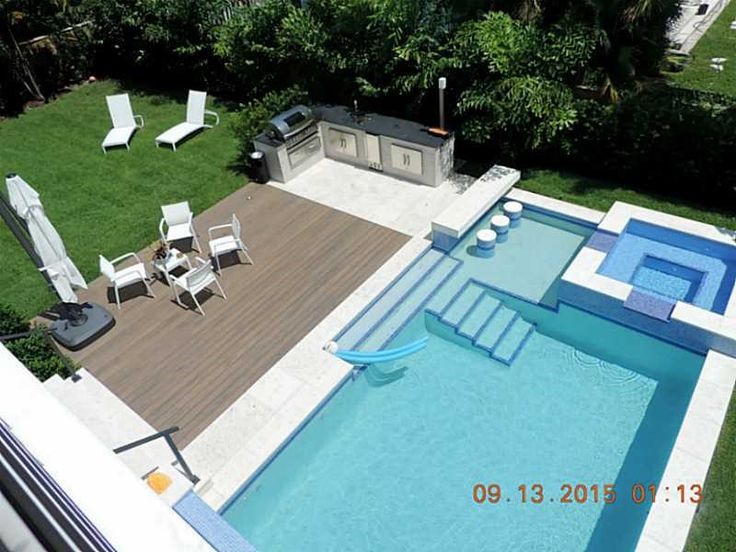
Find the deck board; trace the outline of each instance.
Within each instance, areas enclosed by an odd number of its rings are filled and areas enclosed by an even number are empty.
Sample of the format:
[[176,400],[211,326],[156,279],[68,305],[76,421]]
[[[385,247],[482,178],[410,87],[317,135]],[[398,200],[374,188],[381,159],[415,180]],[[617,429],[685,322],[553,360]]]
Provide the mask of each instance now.
[[[207,227],[224,223],[234,211],[244,225],[243,236],[256,264],[233,264],[223,268],[221,280],[228,300],[215,295],[204,300],[205,317],[175,304],[165,283],[153,283],[156,299],[133,293],[119,312],[108,297],[107,280],[97,278],[81,298],[107,305],[118,321],[115,327],[98,341],[71,356],[91,372],[157,430],[177,424],[181,429],[174,437],[180,447],[186,446],[235,400],[409,239],[410,237],[268,186],[250,185],[238,191],[194,219],[204,249]],[[138,254],[148,263],[152,251],[146,250]]]

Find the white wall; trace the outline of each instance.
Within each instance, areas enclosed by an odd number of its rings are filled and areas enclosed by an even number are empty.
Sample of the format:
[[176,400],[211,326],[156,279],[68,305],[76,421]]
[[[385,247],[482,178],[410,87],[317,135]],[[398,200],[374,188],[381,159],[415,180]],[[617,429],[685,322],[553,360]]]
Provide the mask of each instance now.
[[76,418],[44,388],[38,380],[0,344],[0,415],[11,428],[14,433],[106,537],[113,546],[122,551],[208,551],[213,550],[191,527],[172,510],[139,479]]

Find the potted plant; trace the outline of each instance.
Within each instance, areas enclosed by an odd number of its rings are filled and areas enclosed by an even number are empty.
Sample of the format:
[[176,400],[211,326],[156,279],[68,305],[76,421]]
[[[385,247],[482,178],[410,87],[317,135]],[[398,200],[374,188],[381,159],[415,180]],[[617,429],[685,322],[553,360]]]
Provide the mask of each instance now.
[[155,262],[165,262],[169,259],[170,255],[170,250],[168,244],[162,240],[160,240],[157,247],[154,251],[151,259]]

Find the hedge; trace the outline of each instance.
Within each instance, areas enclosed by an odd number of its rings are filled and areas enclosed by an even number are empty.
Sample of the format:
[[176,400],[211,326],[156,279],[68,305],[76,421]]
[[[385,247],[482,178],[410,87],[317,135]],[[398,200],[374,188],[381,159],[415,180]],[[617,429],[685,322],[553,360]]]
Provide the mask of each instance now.
[[579,100],[578,105],[578,122],[571,130],[567,139],[554,154],[558,160],[561,155],[572,168],[590,174],[624,182],[660,193],[717,204],[735,199],[736,165],[732,160],[736,139],[736,98],[700,91],[690,90],[664,85],[655,85],[630,95],[614,106],[608,106],[589,100]]
[[4,304],[0,304],[0,336],[22,333],[31,332],[29,336],[4,341],[3,345],[40,380],[44,381],[56,373],[66,378],[67,374],[65,363],[57,351],[49,342],[43,327],[34,327],[17,312],[12,308]]

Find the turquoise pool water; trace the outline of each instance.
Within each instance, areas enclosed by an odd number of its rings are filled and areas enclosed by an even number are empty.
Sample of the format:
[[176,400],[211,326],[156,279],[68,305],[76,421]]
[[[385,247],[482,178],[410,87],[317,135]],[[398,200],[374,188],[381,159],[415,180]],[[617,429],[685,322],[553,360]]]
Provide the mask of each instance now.
[[[233,498],[222,516],[262,552],[276,551],[461,550],[633,550],[649,506],[632,504],[630,494],[632,484],[659,482],[701,367],[703,357],[563,304],[553,309],[515,296],[532,288],[511,278],[513,251],[503,252],[502,247],[523,248],[525,240],[543,249],[556,247],[552,236],[563,236],[568,258],[536,267],[543,285],[534,288],[538,302],[551,303],[557,276],[577,249],[580,232],[567,232],[564,222],[553,219],[526,218],[491,259],[476,260],[467,241],[451,252],[455,260],[471,259],[472,271],[463,262],[422,300],[407,292],[400,304],[416,300],[420,307],[392,339],[390,347],[429,334],[427,349],[397,362],[373,366],[345,386],[245,490]],[[563,484],[614,485],[619,499],[612,505],[595,502],[560,504]],[[503,497],[497,504],[475,504],[472,489],[477,483],[500,485]],[[521,503],[519,485],[543,484],[546,498],[539,504]],[[475,277],[495,271],[496,284],[507,278],[512,293],[482,285]],[[538,233],[516,233],[529,222],[551,226],[541,247]],[[495,360],[482,344],[492,344],[493,354],[510,362]],[[499,339],[486,339],[492,327]],[[385,321],[400,311],[389,309]]]

